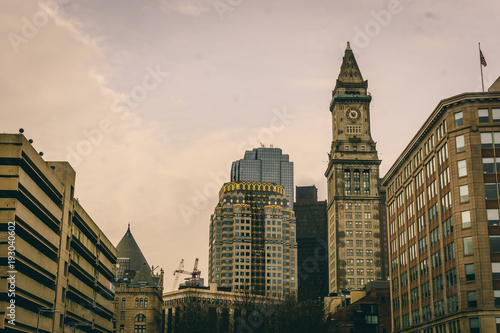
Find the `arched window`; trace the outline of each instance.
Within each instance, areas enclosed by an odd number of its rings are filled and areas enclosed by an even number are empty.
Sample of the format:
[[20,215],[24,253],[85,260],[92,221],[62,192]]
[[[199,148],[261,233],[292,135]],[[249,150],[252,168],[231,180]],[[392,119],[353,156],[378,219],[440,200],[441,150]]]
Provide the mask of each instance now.
[[144,301],[144,308],[147,308],[148,306],[148,298],[145,298]]
[[143,314],[138,314],[135,318],[135,322],[145,322],[146,320],[146,316]]
[[139,306],[139,300],[137,297],[135,300],[135,307],[138,308]]
[[143,298],[140,298],[140,303],[139,307],[142,308],[143,306]]
[[125,300],[126,300],[124,296],[122,299],[122,307],[125,307]]

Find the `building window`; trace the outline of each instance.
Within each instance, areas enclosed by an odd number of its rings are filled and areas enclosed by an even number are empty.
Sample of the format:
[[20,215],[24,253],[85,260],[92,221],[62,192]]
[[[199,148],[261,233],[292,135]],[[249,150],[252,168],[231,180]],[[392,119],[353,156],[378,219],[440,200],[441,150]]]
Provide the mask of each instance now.
[[485,186],[485,193],[486,199],[497,199],[497,184],[495,183],[486,183]]
[[488,109],[478,109],[478,115],[479,123],[488,123],[489,121],[489,116]]
[[475,281],[475,270],[473,262],[472,264],[465,264],[465,267],[466,281]]
[[118,308],[119,304],[119,300],[118,296],[115,300],[115,308]]
[[135,308],[138,308],[139,306],[139,298],[136,298],[135,301]]
[[492,270],[493,280],[500,280],[500,262],[492,262]]
[[463,211],[461,212],[462,224],[462,228],[470,228],[471,226],[471,224],[470,211]]
[[495,307],[500,307],[500,290],[494,290],[494,297]]
[[121,284],[120,287],[120,291],[125,291],[125,284]]
[[495,173],[495,162],[493,157],[489,158],[483,158],[483,172],[486,174],[490,174]]
[[500,223],[499,212],[497,208],[493,209],[487,209],[487,213],[488,225],[499,225]]
[[457,162],[458,168],[458,177],[462,177],[467,175],[467,169],[466,160],[461,160]]
[[134,333],[146,333],[146,325],[135,325],[134,329]]
[[469,318],[469,321],[470,333],[480,333],[480,329],[479,320],[478,318]]
[[468,291],[467,293],[467,297],[468,307],[471,308],[477,307],[477,298],[476,291]]
[[121,311],[121,315],[120,318],[121,320],[125,320],[125,311]]
[[500,121],[500,108],[494,108],[492,109],[493,121],[496,122]]
[[491,132],[484,132],[480,134],[481,140],[481,147],[484,148],[491,148],[493,147],[492,134]]
[[146,316],[143,314],[138,314],[135,318],[135,322],[146,322]]
[[464,237],[463,240],[463,247],[464,255],[469,255],[473,254],[473,250],[472,237]]
[[125,302],[126,300],[124,296],[122,299],[122,308],[125,307]]
[[461,111],[454,113],[454,117],[455,127],[458,127],[463,125],[463,112]]
[[145,286],[146,285],[142,284],[140,286],[140,291],[143,292],[144,292],[145,288]]
[[458,152],[465,151],[465,146],[464,135],[458,135],[460,136],[456,136],[455,141],[456,139],[456,151]]
[[461,185],[463,186],[459,186],[460,198],[460,202],[465,202],[469,201],[469,196],[468,185]]
[[489,236],[490,242],[490,252],[496,253],[500,252],[500,236]]
[[148,306],[148,298],[145,298],[144,303],[144,308],[147,308]]

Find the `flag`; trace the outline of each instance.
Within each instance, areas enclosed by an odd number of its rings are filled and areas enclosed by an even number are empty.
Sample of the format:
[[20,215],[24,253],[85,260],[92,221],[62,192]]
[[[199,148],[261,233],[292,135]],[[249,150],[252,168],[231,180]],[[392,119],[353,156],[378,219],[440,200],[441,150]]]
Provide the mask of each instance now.
[[486,67],[487,65],[486,61],[481,50],[480,51],[480,62],[482,66]]

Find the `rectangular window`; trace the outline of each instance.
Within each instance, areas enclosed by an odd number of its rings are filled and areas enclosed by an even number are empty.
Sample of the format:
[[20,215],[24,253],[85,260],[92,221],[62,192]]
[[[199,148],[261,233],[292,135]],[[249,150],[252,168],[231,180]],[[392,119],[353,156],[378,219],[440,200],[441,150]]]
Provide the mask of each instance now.
[[468,307],[471,308],[477,307],[477,298],[476,291],[468,291],[467,293],[467,297]]
[[489,116],[488,109],[478,109],[478,115],[479,123],[488,123],[489,121]]
[[480,333],[480,329],[479,320],[478,318],[469,318],[469,321],[470,333]]
[[492,262],[492,270],[493,280],[500,280],[500,262]]
[[458,127],[463,125],[463,112],[461,111],[454,113],[454,117],[455,127]]
[[481,138],[481,147],[484,148],[491,148],[493,147],[492,134],[491,132],[484,132],[480,134]]
[[469,196],[468,185],[461,185],[463,186],[459,186],[460,198],[460,202],[465,202],[469,201]]
[[499,212],[497,208],[493,209],[487,209],[487,213],[488,225],[499,225],[500,223],[499,216]]
[[497,199],[497,184],[495,183],[486,183],[485,186],[485,193],[486,199]]
[[500,236],[489,236],[490,242],[490,252],[496,253],[500,252]]
[[464,237],[463,240],[463,247],[464,255],[469,255],[473,254],[473,248],[472,237]]
[[455,137],[456,143],[456,151],[458,152],[465,151],[465,146],[464,135],[459,135]]
[[465,267],[466,281],[475,281],[475,270],[473,262],[472,264],[465,264]]
[[492,111],[493,121],[496,122],[500,121],[500,108],[493,108]]
[[457,162],[458,168],[458,177],[462,177],[467,175],[467,167],[466,160],[461,160]]
[[471,226],[471,224],[470,211],[463,211],[461,212],[462,224],[462,228],[470,228]]
[[500,307],[500,290],[494,290],[494,297],[495,307]]
[[483,158],[483,172],[486,174],[490,174],[495,173],[495,161],[493,157],[489,158]]

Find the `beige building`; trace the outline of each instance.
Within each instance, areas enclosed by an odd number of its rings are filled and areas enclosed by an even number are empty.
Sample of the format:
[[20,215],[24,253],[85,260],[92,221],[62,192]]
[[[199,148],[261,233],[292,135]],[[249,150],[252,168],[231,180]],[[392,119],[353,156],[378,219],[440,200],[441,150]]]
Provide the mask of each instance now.
[[284,194],[284,187],[274,183],[242,181],[225,183],[220,191],[219,201],[211,218],[210,227],[209,262],[209,282],[221,287],[225,287],[234,292],[250,293],[258,295],[277,297],[283,297],[287,295],[297,295],[297,245],[294,212],[288,208],[289,199]]
[[348,43],[332,97],[331,105],[333,136],[328,167],[325,173],[328,185],[328,200],[327,205],[328,215],[329,275],[329,292],[336,292],[363,288],[366,283],[382,277],[382,271],[380,231],[380,218],[381,196],[379,192],[379,167],[380,163],[370,129],[370,107],[371,95],[367,94],[368,83],[363,78],[353,54]]
[[[176,333],[189,331],[202,332],[245,332],[265,329],[264,319],[271,317],[278,303],[278,299],[269,297],[224,291],[214,283],[208,288],[187,288],[165,293],[163,299],[165,318],[164,333]],[[254,311],[259,314],[257,319],[251,315]]]
[[129,225],[128,229],[116,248],[118,257],[117,263],[115,303],[116,333],[131,333],[162,332],[163,319],[163,312],[162,308],[163,304],[162,296],[164,271],[161,268],[157,274],[153,273],[159,267],[150,267],[141,251],[132,234]]
[[464,93],[441,101],[384,177],[382,183],[387,189],[387,207],[393,328],[395,332],[500,332],[500,223],[499,219],[500,131],[500,78],[486,93]]
[[116,258],[116,250],[74,197],[75,172],[67,162],[46,162],[22,134],[0,134],[0,240],[0,276],[0,329],[13,332],[47,332],[79,331],[113,332],[113,286]]

